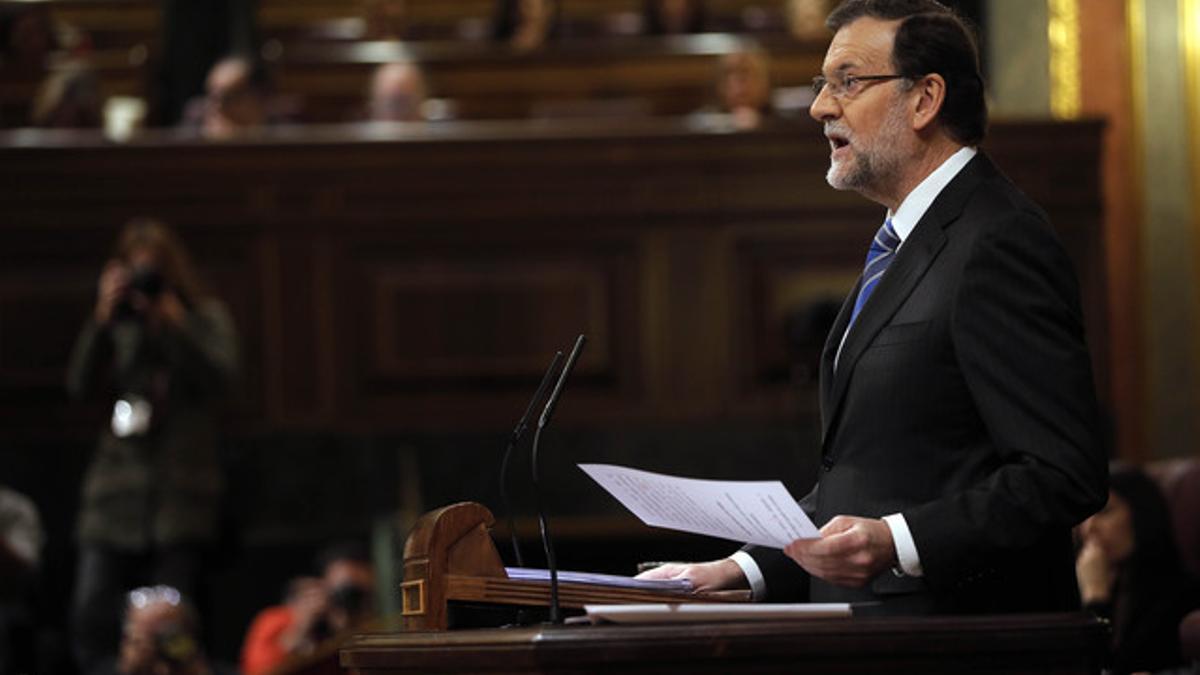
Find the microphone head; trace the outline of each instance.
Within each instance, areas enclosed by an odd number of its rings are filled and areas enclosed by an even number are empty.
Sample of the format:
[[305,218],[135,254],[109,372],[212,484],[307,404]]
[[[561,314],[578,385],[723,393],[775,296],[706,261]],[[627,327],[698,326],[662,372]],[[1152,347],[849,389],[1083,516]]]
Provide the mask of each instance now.
[[552,415],[565,384],[586,342],[585,334],[580,334],[577,338],[553,390],[548,398],[538,423],[538,429],[544,428]]

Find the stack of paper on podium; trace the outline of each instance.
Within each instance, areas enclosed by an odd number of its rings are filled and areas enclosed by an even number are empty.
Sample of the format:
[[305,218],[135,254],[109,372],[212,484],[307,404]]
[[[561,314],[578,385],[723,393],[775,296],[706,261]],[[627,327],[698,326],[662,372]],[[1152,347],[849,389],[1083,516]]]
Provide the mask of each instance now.
[[[558,575],[559,583],[587,584],[595,586],[685,593],[693,591],[691,582],[685,579],[655,580],[641,579],[625,576],[596,573],[559,570]],[[549,571],[545,569],[505,567],[509,579],[548,582],[550,578]]]

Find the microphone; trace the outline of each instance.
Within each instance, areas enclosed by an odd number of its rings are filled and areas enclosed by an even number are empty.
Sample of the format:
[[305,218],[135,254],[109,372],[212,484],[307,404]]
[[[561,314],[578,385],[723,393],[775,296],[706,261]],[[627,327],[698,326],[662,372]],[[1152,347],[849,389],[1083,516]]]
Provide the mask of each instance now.
[[523,414],[513,430],[504,453],[500,473],[500,493],[507,516],[508,527],[517,567],[525,567],[519,544],[515,526],[513,511],[507,488],[508,467],[513,450],[528,428],[528,421],[535,405],[542,398],[550,384],[553,374],[563,359],[562,351],[557,351]]
[[543,507],[539,483],[538,454],[541,434],[547,425],[565,385],[566,380],[570,374],[586,341],[586,336],[581,333],[578,337],[554,388],[547,401],[539,419],[533,442],[531,462],[532,466],[532,480],[540,532],[550,577],[550,623],[562,624],[561,608],[559,601],[558,572],[551,536]]

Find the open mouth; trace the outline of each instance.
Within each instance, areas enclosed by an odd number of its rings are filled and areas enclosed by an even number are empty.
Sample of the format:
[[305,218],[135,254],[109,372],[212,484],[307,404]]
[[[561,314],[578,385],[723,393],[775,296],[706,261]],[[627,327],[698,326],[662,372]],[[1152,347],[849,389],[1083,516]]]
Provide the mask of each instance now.
[[836,152],[841,149],[847,147],[850,143],[846,137],[836,134],[828,134],[827,137],[829,141],[832,152]]

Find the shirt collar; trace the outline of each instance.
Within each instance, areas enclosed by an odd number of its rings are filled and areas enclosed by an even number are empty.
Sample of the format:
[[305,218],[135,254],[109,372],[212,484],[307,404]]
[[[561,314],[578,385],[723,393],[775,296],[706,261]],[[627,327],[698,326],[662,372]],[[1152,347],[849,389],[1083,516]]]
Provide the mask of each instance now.
[[970,147],[963,147],[947,159],[908,194],[894,213],[889,211],[888,216],[899,239],[903,243],[943,189],[947,186],[977,153],[977,149]]

